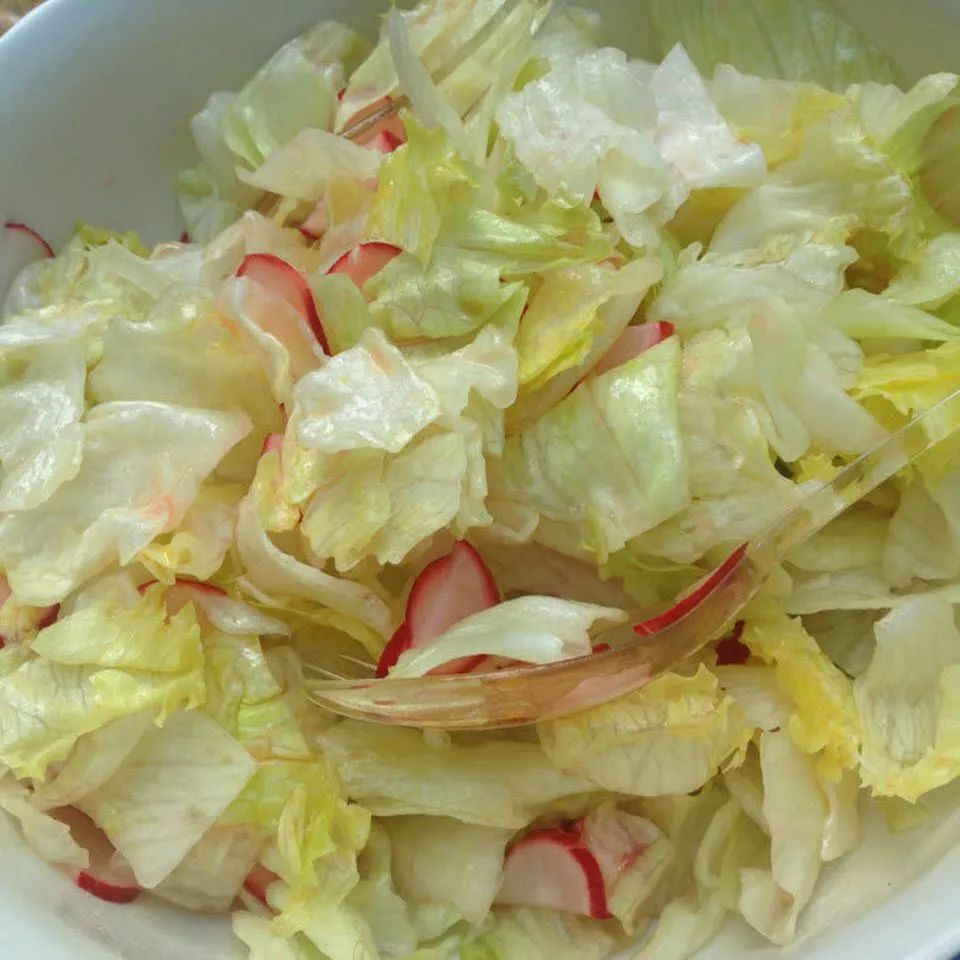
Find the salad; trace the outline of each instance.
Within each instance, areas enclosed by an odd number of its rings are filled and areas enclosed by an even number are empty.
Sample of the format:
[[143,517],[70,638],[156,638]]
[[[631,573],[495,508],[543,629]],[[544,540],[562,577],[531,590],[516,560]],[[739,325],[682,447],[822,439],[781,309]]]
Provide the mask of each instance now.
[[[571,658],[637,639],[632,629],[667,610],[733,552],[844,466],[960,386],[960,84],[942,73],[901,89],[893,65],[822,1],[653,0],[649,5],[659,63],[635,59],[606,43],[594,13],[523,0],[461,64],[450,61],[501,1],[427,0],[409,12],[391,11],[374,46],[343,25],[323,22],[281,48],[240,91],[215,93],[191,123],[199,159],[178,181],[186,232],[149,250],[137,235],[83,225],[56,255],[23,218],[2,233],[6,291],[0,335],[0,804],[20,824],[26,843],[93,896],[119,904],[150,895],[198,911],[228,913],[252,960],[603,960],[678,960],[694,955],[731,917],[778,945],[794,939],[823,867],[858,847],[863,807],[879,803],[894,830],[924,815],[921,799],[960,776],[960,467],[947,440],[797,549],[731,628],[698,657],[621,699],[532,727],[484,733],[424,731],[340,719],[310,702],[309,682],[329,676],[447,676]],[[364,133],[350,140],[340,132],[366,117]]]

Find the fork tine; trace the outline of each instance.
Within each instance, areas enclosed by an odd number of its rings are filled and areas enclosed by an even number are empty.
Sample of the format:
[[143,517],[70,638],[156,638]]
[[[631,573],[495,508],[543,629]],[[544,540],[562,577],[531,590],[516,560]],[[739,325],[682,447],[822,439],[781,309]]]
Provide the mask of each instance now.
[[342,675],[338,674],[312,663],[304,662],[302,670],[317,674],[328,680],[339,681],[343,680]]
[[341,653],[338,658],[352,664],[363,668],[372,672],[376,670],[376,665],[369,661],[364,660],[345,654]]
[[[435,84],[439,84],[450,76],[492,37],[496,32],[523,4],[533,2],[539,6],[543,0],[505,0],[468,40],[451,54],[449,58],[430,76]],[[394,98],[373,113],[354,123],[350,124],[339,133],[344,137],[353,140],[362,135],[409,104],[407,96],[399,96]],[[548,14],[560,0],[547,0]],[[537,30],[547,20],[545,15],[537,25]]]

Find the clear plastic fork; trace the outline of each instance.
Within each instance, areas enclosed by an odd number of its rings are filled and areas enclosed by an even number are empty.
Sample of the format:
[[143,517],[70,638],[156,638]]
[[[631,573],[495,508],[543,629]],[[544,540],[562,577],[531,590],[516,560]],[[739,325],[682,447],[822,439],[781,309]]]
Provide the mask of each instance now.
[[658,675],[697,655],[709,643],[719,637],[789,553],[847,509],[917,459],[960,431],[960,393],[959,389],[842,470],[750,542],[742,546],[702,582],[710,588],[678,618],[660,630],[615,649],[573,660],[475,674],[395,679],[360,678],[310,681],[307,690],[315,703],[337,714],[383,723],[452,729],[487,729],[528,724],[593,707],[640,688]]
[[[494,40],[503,28],[509,30],[515,21],[520,21],[524,12],[530,11],[530,29],[533,34],[538,33],[559,8],[564,0],[504,0],[481,26],[469,37],[441,64],[429,72],[432,82],[438,85],[448,78],[486,45]],[[363,117],[351,122],[339,132],[344,138],[356,140],[366,134],[410,104],[406,95],[398,95]]]

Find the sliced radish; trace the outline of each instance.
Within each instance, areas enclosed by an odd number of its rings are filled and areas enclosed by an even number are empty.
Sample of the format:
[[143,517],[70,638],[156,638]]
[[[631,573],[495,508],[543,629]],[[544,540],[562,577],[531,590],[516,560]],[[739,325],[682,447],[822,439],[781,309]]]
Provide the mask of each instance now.
[[412,646],[412,638],[408,626],[405,621],[395,632],[384,648],[378,662],[375,674],[377,678],[386,677],[390,669],[397,661],[402,654]]
[[751,654],[750,648],[741,642],[745,624],[743,620],[738,620],[732,630],[718,641],[715,646],[716,661],[718,665],[739,665],[747,662]]
[[376,135],[364,144],[368,148],[379,152],[386,155],[394,151],[403,144],[404,141],[389,130],[384,129],[377,132]]
[[745,554],[748,544],[744,544],[739,547],[705,578],[687,595],[662,613],[634,626],[634,631],[641,636],[649,636],[662,630],[686,616],[723,584],[736,567]]
[[[398,146],[406,141],[406,130],[398,115],[394,112],[389,114],[354,139],[357,144],[369,146],[374,139],[381,133],[387,133],[398,141]],[[390,96],[385,96],[370,104],[352,116],[345,127],[351,127],[391,104]]]
[[278,433],[271,433],[265,437],[261,450],[261,456],[271,452],[276,452],[279,456],[282,452],[284,439],[284,434]]
[[0,296],[6,293],[16,276],[28,265],[38,260],[55,256],[54,252],[47,241],[37,232],[22,222],[6,221],[0,240]]
[[35,627],[39,631],[51,625],[59,618],[60,604],[55,604],[37,609],[38,619]]
[[[220,587],[200,581],[187,580],[178,578],[164,592],[164,602],[169,615],[176,615],[187,603],[192,602],[198,606],[202,606],[212,598],[221,598],[227,596],[226,592]],[[139,585],[137,589],[142,595],[148,588],[160,581],[153,580]]]
[[580,828],[575,824],[568,827],[545,828],[529,832],[509,849],[505,861],[501,884],[495,902],[499,904],[549,908],[599,919],[610,918],[604,879],[595,855],[584,845]]
[[458,541],[447,555],[435,560],[424,569],[414,582],[407,604],[407,619],[415,647],[428,644],[466,617],[499,603],[500,595],[492,574],[478,551],[466,541]]
[[237,276],[248,277],[268,290],[299,312],[323,349],[329,355],[329,345],[321,323],[312,292],[306,280],[298,270],[282,259],[271,254],[257,253],[247,255],[241,263],[237,271]]
[[676,330],[671,322],[661,321],[627,327],[611,348],[601,359],[593,369],[593,374],[598,375],[620,366],[673,335]]
[[369,279],[378,273],[402,251],[393,245],[381,242],[369,242],[360,244],[341,256],[328,270],[328,274],[341,273],[348,276],[361,290]]
[[75,842],[87,851],[89,858],[89,866],[75,874],[75,882],[80,888],[105,901],[119,904],[132,902],[142,892],[131,867],[116,850],[105,834],[86,814],[74,807],[64,807],[51,811],[51,815],[67,825]]
[[244,881],[244,887],[247,891],[264,905],[269,907],[267,895],[268,888],[276,881],[280,879],[277,874],[258,863],[253,868]]
[[[500,596],[491,572],[476,549],[465,541],[457,541],[450,553],[430,563],[415,579],[407,602],[405,622],[384,649],[377,667],[377,677],[385,676],[403,652],[411,648],[427,646],[460,621],[473,614],[500,603]],[[452,660],[430,671],[431,675],[461,674],[475,671],[491,659],[481,654]]]
[[299,228],[300,232],[306,237],[311,240],[315,240],[320,239],[327,228],[328,224],[328,219],[325,200],[321,199],[301,224]]

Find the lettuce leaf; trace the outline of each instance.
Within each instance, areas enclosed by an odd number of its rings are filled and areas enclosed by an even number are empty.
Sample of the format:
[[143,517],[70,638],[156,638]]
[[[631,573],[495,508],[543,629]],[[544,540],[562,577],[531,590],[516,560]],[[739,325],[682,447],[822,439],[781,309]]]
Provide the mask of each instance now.
[[694,676],[665,673],[637,692],[596,708],[539,724],[539,736],[545,752],[560,769],[588,778],[609,791],[646,796],[686,793],[699,789],[725,764],[735,762],[738,754],[743,751],[753,732],[741,708],[722,692],[716,679],[702,665]]
[[473,939],[464,944],[460,951],[461,960],[508,960],[515,957],[523,957],[532,960],[600,960],[609,957],[620,941],[616,928],[609,924],[555,911],[530,908],[502,908],[495,911],[493,924]]
[[[392,854],[392,870],[398,893],[408,902],[450,903],[470,924],[479,925],[486,919],[500,885],[505,847],[512,835],[512,830],[464,823],[445,817],[410,816],[385,818],[384,826],[389,836]],[[458,851],[458,858],[452,860],[449,855],[452,850]]]
[[507,440],[502,460],[491,465],[491,496],[494,501],[518,507],[534,521],[540,516],[561,526],[566,550],[590,549],[601,562],[635,536],[649,530],[683,508],[688,503],[688,470],[679,428],[677,402],[680,350],[677,340],[671,337],[625,364],[581,385],[575,392],[530,427]]
[[241,210],[255,203],[258,193],[240,183],[236,168],[253,170],[305,128],[330,129],[333,125],[338,92],[343,86],[344,68],[353,65],[364,53],[363,41],[351,29],[324,21],[280,49],[238,93],[215,93],[190,124],[202,163],[180,175],[179,188],[180,205],[191,237],[205,243],[236,219]]
[[875,794],[898,796],[912,802],[925,793],[952,780],[957,774],[958,758],[956,736],[957,684],[960,640],[951,603],[933,596],[907,598],[875,624],[876,648],[869,666],[855,684],[857,710],[863,733],[861,776]]
[[89,853],[74,840],[67,825],[44,812],[35,805],[30,792],[26,786],[17,781],[4,770],[0,772],[0,808],[18,820],[26,843],[35,853],[47,862],[63,866],[72,870],[81,870],[89,865]]
[[826,0],[817,0],[799,5],[786,0],[766,0],[760,5],[745,1],[693,0],[679,4],[664,0],[653,0],[650,7],[655,35],[662,57],[677,43],[682,43],[701,71],[707,74],[723,62],[748,73],[791,80],[811,81],[834,90],[843,90],[852,83],[863,81],[889,82],[895,78],[893,62],[875,47]]
[[741,871],[741,888],[738,906],[746,921],[773,942],[782,944],[793,940],[798,914],[811,896],[820,868],[820,852],[828,815],[827,803],[817,779],[814,763],[795,744],[789,731],[780,730],[760,733],[759,753],[763,784],[762,812],[771,843],[770,870],[751,867]]
[[242,790],[257,768],[251,756],[213,721],[195,710],[172,713],[163,726],[147,730],[115,774],[105,783],[84,797],[79,806],[99,825],[130,864],[141,886],[152,889],[167,877]]
[[589,200],[596,190],[623,237],[635,247],[656,246],[655,226],[669,220],[693,188],[711,186],[745,186],[758,183],[764,174],[763,156],[756,146],[739,144],[709,99],[706,87],[681,47],[674,50],[655,71],[639,61],[629,61],[622,51],[606,48],[558,65],[543,76],[503,99],[496,114],[500,128],[521,161],[549,193],[566,193],[578,200]]
[[[125,758],[145,726],[144,717],[160,722],[179,707],[195,707],[205,699],[201,637],[192,605],[187,605],[168,620],[159,585],[141,596],[135,592],[129,605],[110,592],[79,607],[39,633],[33,642],[33,655],[1,679],[0,760],[17,774],[43,780],[47,765],[70,757],[51,786],[40,790],[52,803],[65,792],[73,800],[102,783]],[[94,740],[81,739],[96,732]]]
[[526,596],[507,600],[467,617],[456,623],[426,647],[404,651],[390,672],[391,676],[400,677],[422,676],[443,663],[464,657],[485,654],[532,663],[545,663],[588,655],[591,651],[589,631],[599,620],[611,625],[624,622],[627,615],[621,610],[548,597]]
[[818,754],[819,770],[835,780],[843,769],[853,768],[857,764],[860,741],[860,726],[856,713],[851,682],[828,658],[804,628],[800,618],[790,618],[780,611],[772,601],[759,599],[747,610],[746,624],[742,639],[753,654],[774,665],[779,687],[794,702],[789,728],[794,740],[808,754]]
[[[472,744],[429,745],[418,731],[378,728],[347,720],[320,734],[320,747],[336,764],[346,792],[380,818],[404,815],[442,816],[481,826],[519,829],[564,800],[597,792],[597,786],[582,776],[564,773],[553,765],[536,744],[507,739],[490,739]],[[519,775],[508,780],[503,774],[515,770]]]
[[238,518],[236,543],[239,556],[247,578],[256,588],[280,602],[286,597],[318,604],[336,611],[367,625],[381,635],[386,637],[391,631],[391,613],[381,598],[360,583],[334,576],[300,561],[275,545],[261,525],[253,502],[247,497],[241,504]]
[[240,411],[199,410],[151,402],[118,402],[100,405],[89,414],[83,428],[83,458],[76,476],[58,489],[54,495],[33,510],[5,515],[0,522],[0,558],[15,593],[22,601],[41,605],[61,601],[70,591],[117,560],[125,564],[156,537],[177,527],[196,495],[202,480],[214,471],[220,461],[250,430],[250,420]]

